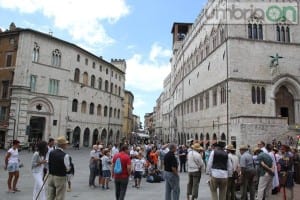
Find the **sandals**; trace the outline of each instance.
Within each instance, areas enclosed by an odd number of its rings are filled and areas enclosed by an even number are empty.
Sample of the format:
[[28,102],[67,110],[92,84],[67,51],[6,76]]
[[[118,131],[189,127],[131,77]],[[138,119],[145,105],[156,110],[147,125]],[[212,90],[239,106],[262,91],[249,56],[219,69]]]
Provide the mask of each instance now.
[[15,192],[20,192],[22,191],[17,188],[16,188],[12,190]]

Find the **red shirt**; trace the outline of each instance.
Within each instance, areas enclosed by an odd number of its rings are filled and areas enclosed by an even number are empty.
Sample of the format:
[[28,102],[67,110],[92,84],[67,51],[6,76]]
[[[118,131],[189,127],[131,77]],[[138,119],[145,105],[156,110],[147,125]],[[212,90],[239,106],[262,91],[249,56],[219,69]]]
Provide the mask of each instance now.
[[128,171],[127,170],[127,166],[130,165],[131,165],[131,161],[129,155],[124,152],[120,152],[120,153],[115,154],[113,158],[113,163],[114,165],[118,157],[119,159],[120,157],[122,168],[122,173],[120,174],[114,174],[114,178],[119,179],[124,179],[129,177]]

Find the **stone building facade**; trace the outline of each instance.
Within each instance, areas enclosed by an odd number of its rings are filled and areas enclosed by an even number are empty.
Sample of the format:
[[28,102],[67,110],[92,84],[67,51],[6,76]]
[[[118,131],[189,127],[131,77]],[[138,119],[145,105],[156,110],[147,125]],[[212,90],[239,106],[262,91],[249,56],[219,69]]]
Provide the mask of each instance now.
[[[174,23],[172,28],[173,42],[173,54],[171,61],[170,103],[171,107],[171,131],[169,135],[175,142],[184,143],[191,138],[198,139],[206,146],[221,140],[237,145],[244,144],[254,144],[261,138],[268,142],[284,133],[289,129],[294,129],[300,122],[300,69],[299,65],[300,39],[300,25],[282,21],[267,25],[263,19],[253,14],[241,24],[231,24],[225,19],[216,19],[216,9],[227,1],[217,0],[208,2],[194,23]],[[256,3],[258,1],[246,1]]]
[[0,33],[0,44],[9,42],[10,46],[1,46],[1,59],[8,55],[12,55],[12,64],[8,66],[1,62],[1,71],[7,71],[5,76],[1,72],[1,80],[8,80],[10,91],[7,107],[7,114],[11,115],[7,119],[9,125],[5,131],[5,136],[4,140],[6,143],[15,137],[22,142],[34,142],[38,140],[47,140],[51,137],[56,138],[57,136],[64,135],[69,139],[70,143],[78,143],[82,146],[90,146],[98,141],[105,143],[112,143],[119,140],[122,136],[122,110],[124,95],[125,78],[126,64],[125,60],[117,59],[113,59],[109,62],[73,44],[50,35],[33,30],[13,27],[9,30]]
[[123,117],[124,117],[122,130],[126,139],[128,139],[130,138],[132,133],[134,130],[133,124],[134,126],[133,110],[134,94],[133,96],[132,92],[125,90],[124,106],[123,111]]

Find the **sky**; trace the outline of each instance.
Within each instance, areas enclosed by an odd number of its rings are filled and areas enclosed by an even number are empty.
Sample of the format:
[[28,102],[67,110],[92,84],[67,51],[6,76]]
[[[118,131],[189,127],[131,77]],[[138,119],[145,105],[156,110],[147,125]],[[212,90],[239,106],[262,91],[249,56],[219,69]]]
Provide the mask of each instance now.
[[125,89],[131,91],[134,95],[134,114],[140,116],[142,123],[144,120],[144,114],[152,112],[157,99],[163,90],[163,81],[170,72],[170,59],[172,56],[172,38],[171,29],[174,22],[186,22],[193,23],[199,14],[206,1],[207,0],[87,0],[83,1],[79,0],[0,0],[0,29],[7,30],[11,22],[15,23],[17,27],[34,29],[46,33],[53,32],[53,36],[77,45],[96,55],[101,56],[108,62],[112,59],[125,59],[127,64]]

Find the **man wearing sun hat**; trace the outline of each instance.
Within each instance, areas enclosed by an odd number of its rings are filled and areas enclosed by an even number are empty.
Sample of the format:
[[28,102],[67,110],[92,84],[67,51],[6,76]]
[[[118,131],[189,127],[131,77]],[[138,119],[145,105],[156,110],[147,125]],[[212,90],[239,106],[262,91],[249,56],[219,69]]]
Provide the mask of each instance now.
[[233,170],[233,172],[231,176],[230,174],[228,178],[227,193],[227,200],[234,200],[235,198],[235,192],[236,186],[235,182],[238,177],[239,171],[239,159],[235,152],[236,152],[236,150],[232,144],[228,144],[225,149],[226,149],[228,154],[228,158],[232,164]]
[[254,164],[253,157],[249,152],[248,146],[246,145],[241,145],[239,148],[241,156],[240,159],[241,179],[241,194],[242,192],[241,200],[245,200],[248,199],[248,195],[247,193],[249,187],[250,199],[250,200],[254,200],[255,198],[255,188],[254,177],[256,176],[256,172]]
[[66,186],[67,172],[71,169],[69,155],[64,152],[65,148],[66,149],[69,142],[66,140],[64,136],[61,136],[56,139],[57,148],[49,153],[49,168],[48,189],[48,195],[47,200],[64,200],[65,198]]
[[[210,186],[211,194],[213,200],[225,200],[226,198],[227,186],[228,175],[229,177],[232,173],[232,164],[228,158],[228,155],[224,150],[226,143],[222,141],[219,141],[219,142],[215,144],[215,150],[211,152],[211,154],[208,161],[207,167],[207,171],[210,176],[211,176],[209,186]],[[218,192],[219,189],[219,194]]]
[[192,195],[192,200],[197,199],[198,197],[199,184],[201,177],[201,173],[204,167],[204,163],[202,159],[200,152],[204,150],[203,149],[200,145],[199,143],[196,143],[191,146],[192,150],[190,151],[189,152],[187,157],[188,165],[188,175],[187,194],[187,199],[189,200],[190,195]]

